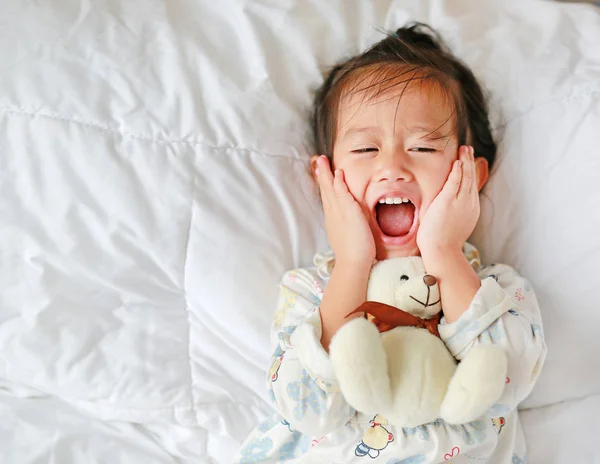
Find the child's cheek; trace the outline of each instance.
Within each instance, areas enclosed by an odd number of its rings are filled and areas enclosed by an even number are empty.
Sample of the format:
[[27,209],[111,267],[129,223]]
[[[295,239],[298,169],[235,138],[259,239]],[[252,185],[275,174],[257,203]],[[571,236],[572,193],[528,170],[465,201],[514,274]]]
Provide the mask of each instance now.
[[419,220],[420,218],[419,225],[421,223],[424,216],[427,212],[430,206],[433,199],[425,198],[423,198],[420,206],[419,213]]
[[445,166],[440,168],[435,175],[428,179],[426,191],[427,199],[429,204],[433,201],[436,196],[441,192],[447,180],[451,170],[452,165],[450,164],[447,170]]
[[360,181],[357,177],[355,172],[351,169],[347,168],[345,169],[340,166],[340,167],[344,172],[345,181],[349,191],[354,196],[355,200],[356,198],[359,202],[362,197],[360,185],[361,185]]

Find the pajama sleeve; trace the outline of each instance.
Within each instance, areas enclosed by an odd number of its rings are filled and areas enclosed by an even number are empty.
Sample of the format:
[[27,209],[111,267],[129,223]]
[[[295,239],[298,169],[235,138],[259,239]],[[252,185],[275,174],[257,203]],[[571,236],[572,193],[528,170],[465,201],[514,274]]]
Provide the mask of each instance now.
[[484,267],[480,272],[481,286],[470,306],[455,323],[439,325],[440,336],[457,361],[463,359],[476,344],[495,344],[503,347],[508,360],[506,385],[502,396],[489,412],[490,416],[495,417],[503,415],[516,408],[530,393],[538,377],[546,356],[546,350],[540,312],[537,300],[529,282],[507,265],[493,265]]
[[323,292],[323,282],[318,275],[306,269],[287,272],[281,283],[277,309],[272,327],[271,340],[274,349],[267,378],[267,386],[277,410],[293,429],[313,437],[321,437],[345,425],[355,412],[345,401],[337,383],[328,355],[321,345],[321,323],[319,307]]

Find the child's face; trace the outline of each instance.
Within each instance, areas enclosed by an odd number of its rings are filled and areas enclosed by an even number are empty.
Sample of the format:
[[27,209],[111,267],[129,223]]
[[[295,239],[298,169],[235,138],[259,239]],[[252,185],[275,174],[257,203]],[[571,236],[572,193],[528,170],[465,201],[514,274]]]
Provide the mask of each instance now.
[[[365,212],[369,212],[368,219],[376,243],[377,260],[419,254],[416,239],[419,220],[446,182],[454,160],[458,157],[458,142],[455,132],[450,101],[432,84],[426,82],[410,85],[402,94],[403,86],[372,99],[365,99],[361,92],[342,97],[338,117],[337,134],[333,151],[333,168],[343,169],[349,190]],[[377,206],[381,198],[408,198],[411,203],[398,206]],[[479,185],[480,189],[487,178],[487,161],[483,158],[477,158]]]

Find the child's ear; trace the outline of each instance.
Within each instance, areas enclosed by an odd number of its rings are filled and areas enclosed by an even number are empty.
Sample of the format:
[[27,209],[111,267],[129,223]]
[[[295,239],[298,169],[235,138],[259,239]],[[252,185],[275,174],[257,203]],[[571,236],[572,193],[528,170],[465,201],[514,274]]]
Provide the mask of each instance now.
[[476,178],[477,180],[478,190],[481,191],[487,180],[489,176],[489,167],[487,159],[483,157],[476,157],[474,161],[475,161]]

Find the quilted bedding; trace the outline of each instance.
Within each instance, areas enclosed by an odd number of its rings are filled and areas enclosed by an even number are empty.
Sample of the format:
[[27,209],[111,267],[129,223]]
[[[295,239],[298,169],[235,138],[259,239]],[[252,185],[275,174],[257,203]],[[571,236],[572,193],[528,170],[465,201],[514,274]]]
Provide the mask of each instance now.
[[507,262],[533,281],[543,311],[549,356],[539,384],[523,406],[522,416],[530,451],[528,463],[600,463],[595,439],[600,431],[600,358],[597,262],[600,254],[600,7],[529,0],[525,2],[415,0],[363,2],[303,0],[151,1],[7,1],[0,6],[0,463],[226,463],[255,423],[271,410],[263,381],[269,355],[268,332],[279,280],[286,269],[310,264],[313,252],[327,248],[317,192],[308,173],[310,150],[306,117],[312,94],[327,67],[381,38],[381,29],[393,29],[413,19],[438,27],[453,49],[470,64],[490,92],[493,125],[500,144],[500,158],[482,201],[482,219],[472,238],[487,262]]

